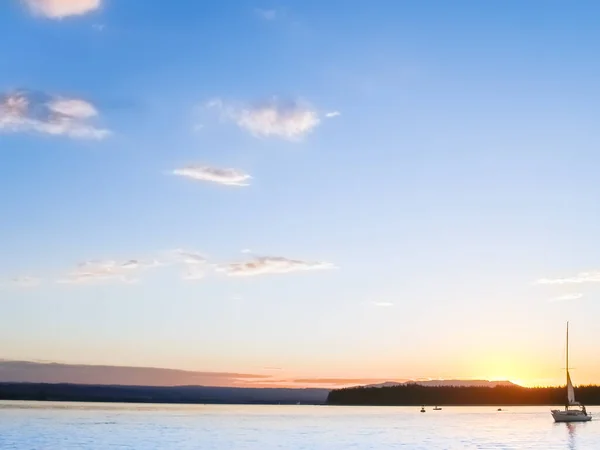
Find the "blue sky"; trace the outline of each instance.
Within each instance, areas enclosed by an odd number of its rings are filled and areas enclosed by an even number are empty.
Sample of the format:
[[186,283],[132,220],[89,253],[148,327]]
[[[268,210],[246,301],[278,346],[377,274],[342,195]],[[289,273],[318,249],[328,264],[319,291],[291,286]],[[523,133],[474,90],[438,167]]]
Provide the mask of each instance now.
[[280,367],[285,376],[353,378],[500,377],[530,382],[561,382],[564,320],[572,320],[576,382],[596,382],[599,302],[598,166],[599,37],[596,2],[522,1],[393,2],[287,1],[164,2],[100,0],[7,0],[0,5],[0,201],[0,267],[2,312],[2,358],[260,373],[267,367]]

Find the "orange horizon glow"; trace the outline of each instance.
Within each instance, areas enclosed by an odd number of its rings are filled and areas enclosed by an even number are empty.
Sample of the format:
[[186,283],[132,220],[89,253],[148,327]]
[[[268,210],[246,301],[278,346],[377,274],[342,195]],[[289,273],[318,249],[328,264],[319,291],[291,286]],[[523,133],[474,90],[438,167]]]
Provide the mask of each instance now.
[[[517,362],[510,360],[492,359],[488,360],[480,360],[470,368],[465,367],[453,373],[449,371],[431,376],[417,376],[413,373],[408,376],[381,376],[382,373],[399,373],[399,371],[385,371],[372,368],[368,372],[355,370],[301,370],[267,366],[257,370],[241,370],[201,371],[190,369],[174,369],[143,366],[127,366],[15,361],[0,361],[0,369],[3,364],[8,364],[11,370],[5,371],[0,370],[0,374],[11,374],[12,380],[1,376],[0,381],[90,384],[109,384],[160,386],[175,386],[190,385],[268,388],[321,388],[330,389],[379,384],[390,382],[398,383],[428,381],[508,381],[523,387],[553,387],[565,385],[565,370],[550,370],[546,367],[533,368],[526,370]],[[592,369],[584,371],[575,370],[571,375],[576,386],[600,384],[594,376],[597,363]],[[491,360],[492,364],[485,370],[484,366]]]

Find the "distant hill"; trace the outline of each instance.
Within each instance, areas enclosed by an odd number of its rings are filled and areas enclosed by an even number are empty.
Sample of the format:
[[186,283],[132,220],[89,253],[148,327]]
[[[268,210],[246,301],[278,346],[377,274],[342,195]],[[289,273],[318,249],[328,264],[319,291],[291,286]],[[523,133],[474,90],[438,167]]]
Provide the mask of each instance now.
[[367,385],[363,387],[388,387],[413,384],[424,386],[443,386],[466,387],[485,387],[508,386],[517,386],[516,384],[509,381],[499,381],[477,380],[424,380],[422,381],[410,381],[400,382],[388,381],[383,383]]
[[65,401],[117,402],[180,403],[270,404],[323,404],[326,400],[330,389],[312,388],[292,388],[262,387],[271,379],[269,375],[219,372],[202,372],[142,367],[79,365],[0,360],[0,400],[42,400]]
[[326,400],[329,390],[312,388],[302,389],[268,388],[247,388],[192,386],[165,387],[92,385],[29,383],[0,383],[0,400],[62,401],[101,402],[144,403],[215,404],[323,404]]

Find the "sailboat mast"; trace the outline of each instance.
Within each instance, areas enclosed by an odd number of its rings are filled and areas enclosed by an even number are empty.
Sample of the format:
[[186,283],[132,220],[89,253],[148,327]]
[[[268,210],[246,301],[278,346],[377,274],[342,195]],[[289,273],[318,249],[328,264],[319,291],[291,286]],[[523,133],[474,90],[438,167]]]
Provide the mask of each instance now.
[[569,323],[567,320],[566,337],[566,381],[567,395],[566,408],[568,411],[569,399],[569,393],[568,395],[569,389]]
[[569,364],[569,323],[567,320],[566,339],[566,374],[568,378]]

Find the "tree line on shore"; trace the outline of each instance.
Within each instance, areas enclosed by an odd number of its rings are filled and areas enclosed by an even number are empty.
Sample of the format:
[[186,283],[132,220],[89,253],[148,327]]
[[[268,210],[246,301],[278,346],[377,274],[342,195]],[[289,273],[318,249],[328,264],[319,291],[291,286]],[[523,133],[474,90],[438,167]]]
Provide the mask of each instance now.
[[[423,386],[416,384],[407,384],[389,387],[356,387],[333,390],[328,394],[327,403],[333,405],[368,405],[397,406],[435,405],[564,405],[566,401],[566,387],[541,387],[529,388],[518,386],[502,386],[490,387],[468,386]],[[600,405],[600,386],[594,385],[576,387],[576,399],[584,405]]]

